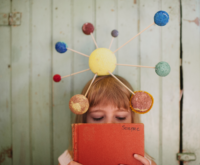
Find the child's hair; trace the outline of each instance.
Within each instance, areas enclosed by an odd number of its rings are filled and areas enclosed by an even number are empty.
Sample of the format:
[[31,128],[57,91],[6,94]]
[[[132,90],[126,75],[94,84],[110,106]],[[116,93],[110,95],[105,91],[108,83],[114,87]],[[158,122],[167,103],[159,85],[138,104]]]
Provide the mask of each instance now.
[[[123,108],[128,110],[130,108],[129,101],[131,94],[124,86],[119,83],[116,79],[109,75],[105,76],[100,76],[96,78],[91,87],[87,95],[87,99],[88,97],[90,107],[92,107],[98,105],[106,105],[111,104],[119,108]],[[86,121],[87,111],[85,114],[81,115],[76,115],[75,122],[76,123],[86,123]],[[132,118],[132,123],[140,123],[140,116],[131,110]],[[130,89],[133,91],[133,89],[129,83],[128,81],[121,77],[116,75],[117,78],[122,82]],[[92,80],[90,80],[85,86],[82,91],[83,96],[86,92]]]

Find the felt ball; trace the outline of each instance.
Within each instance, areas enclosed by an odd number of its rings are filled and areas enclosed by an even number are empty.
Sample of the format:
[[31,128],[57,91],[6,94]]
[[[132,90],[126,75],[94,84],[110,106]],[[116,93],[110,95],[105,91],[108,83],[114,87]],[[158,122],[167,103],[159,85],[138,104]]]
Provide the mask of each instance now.
[[57,42],[55,46],[55,48],[57,51],[57,52],[61,53],[65,53],[67,50],[67,46],[65,42]]
[[154,22],[159,26],[164,26],[168,23],[169,19],[169,16],[167,12],[160,10],[162,11],[158,11],[155,15],[154,18]]
[[94,29],[94,26],[90,23],[86,23],[82,26],[82,30],[84,34],[89,35],[91,34],[89,33],[93,33]]
[[155,71],[157,74],[158,75],[162,77],[163,77],[167,76],[170,72],[171,69],[169,64],[167,62],[161,61],[163,62],[159,62],[155,67]]
[[135,91],[135,93],[134,91],[135,95],[132,95],[130,99],[130,106],[133,111],[137,113],[142,114],[149,112],[153,105],[154,100],[152,96],[152,95],[145,91]]
[[61,76],[59,74],[55,74],[53,77],[53,80],[56,82],[60,82],[61,80]]
[[89,66],[91,70],[93,73],[99,75],[97,76],[109,75],[109,72],[107,71],[113,72],[115,70],[117,61],[116,58],[115,54],[110,50],[106,48],[97,48],[99,49],[95,49],[91,54],[89,58]]
[[70,100],[69,103],[69,107],[72,112],[76,114],[84,114],[89,108],[89,102],[87,98],[83,95],[79,94],[76,94],[78,95],[74,95]]
[[119,33],[117,30],[112,30],[111,35],[114,37],[118,37]]

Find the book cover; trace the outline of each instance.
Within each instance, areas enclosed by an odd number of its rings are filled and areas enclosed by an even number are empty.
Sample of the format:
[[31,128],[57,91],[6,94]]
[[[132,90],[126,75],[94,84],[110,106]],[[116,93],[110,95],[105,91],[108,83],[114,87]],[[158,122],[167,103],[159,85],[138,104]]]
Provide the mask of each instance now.
[[143,156],[144,156],[144,124],[135,124],[133,123],[129,124],[125,123],[109,124],[86,124],[80,123],[82,124],[72,124],[72,132],[74,161],[75,161],[84,165],[117,165],[121,164],[130,165],[143,165],[132,156],[136,153]]

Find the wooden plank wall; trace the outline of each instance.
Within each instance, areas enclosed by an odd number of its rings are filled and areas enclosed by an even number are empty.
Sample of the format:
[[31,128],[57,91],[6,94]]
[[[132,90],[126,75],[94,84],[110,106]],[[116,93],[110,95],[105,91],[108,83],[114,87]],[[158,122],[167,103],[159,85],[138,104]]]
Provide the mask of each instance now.
[[200,1],[196,0],[186,1],[188,0],[182,0],[182,33],[183,57],[182,61],[183,71],[183,79],[184,77],[183,86],[183,143],[183,152],[191,152],[196,154],[196,161],[186,162],[183,164],[190,165],[195,165],[200,164],[200,132],[197,130],[200,130],[199,118],[200,118],[199,106],[200,94],[200,73],[199,75],[200,67],[200,26],[199,22],[200,14]]
[[172,70],[169,76],[162,78],[158,77],[153,69],[137,68],[131,68],[123,66],[118,66],[114,73],[126,78],[132,85],[135,90],[145,90],[152,94],[155,100],[154,108],[147,114],[142,115],[142,120],[145,124],[145,142],[146,150],[155,160],[159,165],[178,164],[176,158],[176,154],[179,150],[179,70],[180,20],[179,1],[149,0],[84,0],[47,0],[39,1],[13,0],[9,2],[5,0],[0,0],[0,13],[4,12],[17,11],[22,12],[22,25],[18,27],[0,26],[0,90],[3,94],[0,99],[0,151],[7,147],[13,147],[13,159],[7,158],[3,161],[2,165],[10,165],[45,164],[58,165],[57,158],[64,150],[68,148],[71,135],[71,123],[74,116],[70,111],[68,107],[68,102],[72,95],[80,93],[86,82],[94,76],[91,71],[63,79],[60,83],[54,83],[51,77],[55,74],[65,75],[89,68],[88,63],[88,58],[69,51],[63,54],[59,54],[54,47],[57,41],[64,41],[71,48],[89,55],[95,48],[92,38],[82,33],[81,27],[86,22],[90,22],[94,24],[95,28],[94,36],[96,39],[98,46],[108,48],[111,41],[111,37],[110,32],[114,29],[119,30],[119,37],[114,39],[111,50],[115,50],[135,35],[153,22],[153,18],[155,13],[160,10],[166,10],[170,16],[170,21],[165,27],[153,26],[116,53],[118,63],[154,66],[160,61],[165,61],[170,64]]

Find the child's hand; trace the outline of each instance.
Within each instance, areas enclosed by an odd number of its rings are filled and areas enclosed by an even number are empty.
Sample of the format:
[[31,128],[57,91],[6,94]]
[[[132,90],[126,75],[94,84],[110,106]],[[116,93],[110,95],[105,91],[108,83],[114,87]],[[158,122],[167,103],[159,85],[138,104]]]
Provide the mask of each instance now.
[[[139,161],[144,165],[156,165],[156,163],[152,160],[150,160],[140,155],[136,154],[134,154],[133,157]],[[121,165],[126,165],[124,164],[118,164]]]
[[67,165],[83,165],[74,161],[72,161]]
[[143,165],[151,165],[151,164],[150,160],[149,160],[142,156],[137,154],[134,154],[134,158],[141,162]]

